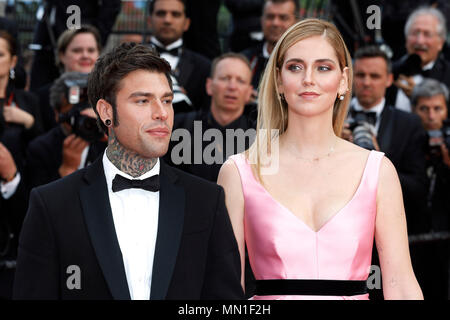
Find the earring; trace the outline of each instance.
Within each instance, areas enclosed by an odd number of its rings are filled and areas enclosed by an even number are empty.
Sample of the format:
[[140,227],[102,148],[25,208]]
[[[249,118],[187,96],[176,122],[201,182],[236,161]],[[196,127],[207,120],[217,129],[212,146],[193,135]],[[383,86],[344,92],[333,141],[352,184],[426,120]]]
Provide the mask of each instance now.
[[13,81],[15,78],[15,72],[14,68],[10,68],[10,77]]
[[285,97],[283,93],[280,93],[279,95],[281,102],[285,103],[286,102]]
[[345,95],[340,95],[339,98],[340,101],[343,101],[345,99]]
[[106,119],[105,122],[105,124],[108,128],[111,124],[111,120],[110,119]]

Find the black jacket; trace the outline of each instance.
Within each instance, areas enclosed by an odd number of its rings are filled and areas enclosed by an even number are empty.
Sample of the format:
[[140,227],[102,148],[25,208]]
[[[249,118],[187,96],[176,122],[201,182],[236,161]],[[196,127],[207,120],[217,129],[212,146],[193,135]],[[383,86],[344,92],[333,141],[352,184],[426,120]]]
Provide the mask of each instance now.
[[[21,235],[14,288],[14,299],[130,299],[130,295],[121,252],[114,226],[102,160],[98,160],[90,166],[55,182],[32,190],[30,204]],[[240,284],[240,260],[237,245],[225,205],[223,188],[170,167],[161,162],[160,177],[160,196],[158,228],[151,285],[151,299],[242,299],[243,293]],[[66,283],[69,276],[66,272],[69,265],[78,265],[81,271],[81,289],[69,290]]]
[[380,148],[392,162],[398,173],[403,193],[409,233],[416,233],[423,232],[428,230],[428,223],[425,215],[425,211],[427,188],[427,180],[425,168],[425,156],[428,142],[426,132],[421,123],[420,119],[417,115],[399,110],[391,106],[386,105],[382,111],[379,129],[377,138]]

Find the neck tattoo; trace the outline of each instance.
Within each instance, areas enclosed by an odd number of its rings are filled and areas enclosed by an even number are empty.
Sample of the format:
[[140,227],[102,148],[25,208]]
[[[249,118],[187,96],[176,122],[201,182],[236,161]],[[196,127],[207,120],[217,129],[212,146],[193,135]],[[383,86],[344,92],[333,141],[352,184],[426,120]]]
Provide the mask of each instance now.
[[108,138],[108,146],[106,150],[106,154],[108,158],[114,165],[117,169],[135,178],[140,176],[151,170],[157,162],[158,158],[144,158],[135,152],[128,150],[122,146],[116,137],[112,129]]

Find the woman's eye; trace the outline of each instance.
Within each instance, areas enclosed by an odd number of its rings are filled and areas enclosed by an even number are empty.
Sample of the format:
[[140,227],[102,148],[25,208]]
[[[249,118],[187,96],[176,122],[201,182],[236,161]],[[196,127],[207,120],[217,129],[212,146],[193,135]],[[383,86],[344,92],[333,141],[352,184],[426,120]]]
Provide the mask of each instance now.
[[293,71],[297,71],[302,69],[303,68],[299,65],[293,64],[294,65],[289,65],[288,68],[288,70]]
[[319,71],[328,71],[332,69],[328,66],[320,66],[318,67]]

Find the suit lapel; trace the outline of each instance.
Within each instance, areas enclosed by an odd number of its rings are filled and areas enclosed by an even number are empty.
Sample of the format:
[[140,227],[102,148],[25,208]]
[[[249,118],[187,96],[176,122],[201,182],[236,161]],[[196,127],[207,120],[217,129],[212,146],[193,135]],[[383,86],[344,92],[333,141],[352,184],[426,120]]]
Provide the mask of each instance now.
[[129,300],[130,296],[122,256],[115,229],[109,199],[101,156],[86,170],[85,179],[87,182],[86,186],[80,189],[80,196],[82,208],[88,231],[100,266],[113,298],[119,300]]
[[378,131],[377,140],[380,148],[384,153],[388,152],[392,138],[393,123],[394,117],[393,111],[389,105],[385,104],[385,105],[381,114],[380,125]]
[[153,267],[151,289],[151,300],[165,300],[172,276],[176,261],[180,244],[184,220],[184,215],[185,193],[183,187],[176,184],[177,176],[175,172],[161,160],[160,179],[160,196],[158,228]]
[[194,70],[194,65],[191,60],[189,56],[189,52],[187,52],[183,47],[183,50],[179,60],[178,65],[175,72],[175,75],[177,79],[180,86],[185,86],[185,85],[191,77],[191,75]]

